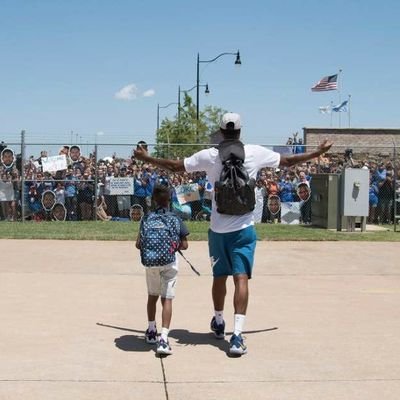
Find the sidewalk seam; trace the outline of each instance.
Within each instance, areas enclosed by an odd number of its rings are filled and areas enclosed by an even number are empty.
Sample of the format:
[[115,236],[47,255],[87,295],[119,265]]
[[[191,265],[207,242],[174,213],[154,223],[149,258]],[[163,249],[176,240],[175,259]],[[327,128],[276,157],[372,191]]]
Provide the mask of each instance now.
[[161,365],[163,378],[164,389],[166,398],[166,400],[169,400],[169,397],[167,383],[165,369],[164,365],[163,360],[164,359],[160,358]]

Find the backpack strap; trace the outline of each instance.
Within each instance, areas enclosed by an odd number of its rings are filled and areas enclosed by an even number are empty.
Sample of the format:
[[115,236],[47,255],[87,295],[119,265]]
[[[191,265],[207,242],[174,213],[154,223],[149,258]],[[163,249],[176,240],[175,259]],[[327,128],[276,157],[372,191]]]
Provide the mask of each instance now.
[[236,139],[226,139],[221,142],[218,146],[219,156],[223,164],[230,159],[238,159],[244,162],[245,156],[244,145],[240,140]]
[[[172,232],[168,223],[168,217],[174,218],[176,221],[180,221],[179,220],[175,214],[165,210],[164,208],[160,208],[156,210],[162,210],[161,213],[158,213],[165,224],[171,239],[173,236],[173,232]],[[179,243],[177,242],[172,242],[172,247],[175,253],[177,251],[179,247]],[[179,241],[180,239],[180,231],[177,233],[179,237]]]

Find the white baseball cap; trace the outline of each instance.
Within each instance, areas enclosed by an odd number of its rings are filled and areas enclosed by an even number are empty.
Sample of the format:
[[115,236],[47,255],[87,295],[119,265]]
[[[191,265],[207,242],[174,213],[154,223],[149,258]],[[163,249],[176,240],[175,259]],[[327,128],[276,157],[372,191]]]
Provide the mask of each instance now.
[[225,113],[222,117],[220,125],[220,128],[225,130],[227,127],[228,123],[233,123],[234,125],[234,130],[238,130],[241,129],[241,124],[240,115],[236,113]]

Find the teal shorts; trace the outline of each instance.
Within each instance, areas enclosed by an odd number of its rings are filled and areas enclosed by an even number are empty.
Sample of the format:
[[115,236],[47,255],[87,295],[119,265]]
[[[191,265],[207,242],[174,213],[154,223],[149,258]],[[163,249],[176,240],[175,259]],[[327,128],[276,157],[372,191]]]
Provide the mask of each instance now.
[[251,279],[257,237],[254,226],[250,226],[241,230],[227,233],[218,233],[214,232],[210,229],[208,233],[209,253],[214,277],[218,277],[230,275],[247,274],[248,278]]

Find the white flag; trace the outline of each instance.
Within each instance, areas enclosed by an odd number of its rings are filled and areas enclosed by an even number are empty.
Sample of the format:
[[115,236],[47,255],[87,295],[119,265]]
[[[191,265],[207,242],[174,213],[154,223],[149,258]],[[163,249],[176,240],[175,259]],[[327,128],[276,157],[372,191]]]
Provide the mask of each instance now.
[[319,108],[319,112],[322,114],[327,114],[331,113],[331,106],[322,106],[320,107]]

